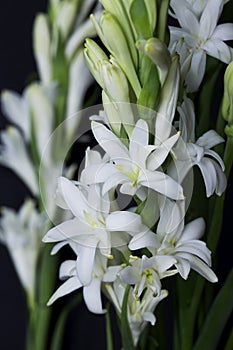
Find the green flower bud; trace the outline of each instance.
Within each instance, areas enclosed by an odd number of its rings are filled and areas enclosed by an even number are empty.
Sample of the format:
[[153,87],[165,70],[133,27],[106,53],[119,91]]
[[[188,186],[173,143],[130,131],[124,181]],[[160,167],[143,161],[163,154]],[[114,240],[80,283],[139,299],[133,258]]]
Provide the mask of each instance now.
[[158,114],[156,122],[156,129],[155,134],[157,139],[161,141],[165,140],[169,137],[171,130],[172,126],[172,122],[174,117],[177,105],[177,101],[179,89],[180,75],[179,62],[177,57],[175,56],[172,61],[169,71],[161,91],[159,103],[157,110]]
[[171,65],[171,56],[167,47],[164,42],[163,42],[157,38],[151,38],[147,40],[141,40],[137,41],[136,45],[138,49],[148,56],[152,61],[158,68],[159,72],[161,85],[162,84],[163,84],[166,78],[169,69]]
[[36,18],[34,23],[33,36],[33,46],[38,69],[40,77],[44,85],[50,84],[52,78],[51,55],[51,50],[50,33],[48,23],[47,16],[43,14],[38,14]]
[[129,91],[127,79],[122,71],[114,62],[114,60],[111,64],[110,62],[105,61],[101,64],[100,69],[100,77],[101,75],[103,85],[102,86],[106,93],[113,102],[115,101],[120,102],[124,101],[125,102],[130,102],[129,99]]
[[141,88],[134,66],[130,50],[128,45],[127,40],[117,20],[108,12],[104,12],[99,21],[99,22],[96,21],[94,16],[91,14],[91,18],[96,28],[97,33],[102,41],[106,47],[116,60],[123,71],[127,77],[137,97],[139,96]]
[[54,10],[55,14],[55,23],[60,32],[62,36],[63,40],[66,40],[74,23],[76,16],[77,4],[77,0],[74,0],[70,1],[61,1],[58,5]]
[[111,101],[107,94],[103,90],[102,95],[103,103],[105,112],[108,120],[115,134],[119,137],[120,137],[121,129],[121,125],[124,125],[125,130],[130,138],[130,134],[131,135],[134,128],[136,122],[135,119],[133,109],[131,104],[127,102],[111,102]]
[[229,137],[233,138],[233,125],[226,125],[226,126],[224,130],[225,134]]
[[224,79],[224,91],[222,107],[222,112],[223,118],[227,121],[230,126],[233,125],[233,60],[228,66],[225,72]]
[[[150,6],[151,1],[147,1],[147,3],[143,0],[132,0],[130,6],[129,10],[131,19],[134,27],[137,34],[137,38],[143,39],[147,39],[153,35],[155,23],[155,19],[153,15],[148,13],[152,8],[152,6]],[[150,22],[152,21],[153,23]]]
[[102,82],[100,75],[100,71],[101,65],[103,61],[108,61],[108,57],[107,56],[101,48],[94,41],[90,39],[86,39],[84,52],[84,56],[86,63],[88,67],[95,79],[101,87],[103,85]]
[[100,0],[100,1],[107,12],[109,12],[112,16],[118,20],[124,34],[126,38],[131,53],[135,68],[139,67],[138,66],[138,53],[135,46],[136,36],[135,36],[129,16],[127,15],[127,11],[125,7],[125,3],[124,0]]

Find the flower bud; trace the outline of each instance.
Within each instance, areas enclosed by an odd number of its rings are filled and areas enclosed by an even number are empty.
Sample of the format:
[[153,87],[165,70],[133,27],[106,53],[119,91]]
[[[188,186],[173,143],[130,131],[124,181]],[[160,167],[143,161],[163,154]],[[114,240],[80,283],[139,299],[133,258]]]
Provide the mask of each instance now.
[[163,42],[157,38],[154,37],[147,40],[141,40],[137,41],[136,45],[138,49],[148,56],[157,67],[158,67],[159,71],[160,78],[161,84],[163,84],[166,78],[169,69],[171,64],[171,57],[168,49],[164,42]]
[[224,79],[224,91],[222,107],[222,114],[224,119],[228,122],[229,126],[233,126],[233,60],[228,66],[225,72]]
[[108,120],[115,134],[119,137],[120,137],[121,131],[121,126],[123,125],[128,135],[130,136],[134,128],[136,122],[134,116],[133,111],[131,107],[131,104],[127,102],[111,102],[107,94],[103,90],[102,95],[103,103],[105,112]]
[[38,14],[34,23],[33,36],[33,44],[35,56],[39,73],[41,79],[43,84],[46,85],[50,83],[52,78],[51,55],[50,49],[51,45],[50,38],[50,33],[47,18],[45,14]]
[[178,93],[179,89],[180,73],[178,58],[174,57],[173,59],[161,92],[159,104],[157,109],[156,126],[155,135],[156,135],[155,139],[161,142],[165,140],[169,137],[171,131],[173,119],[175,114],[177,103]]
[[107,12],[109,12],[114,18],[118,20],[122,30],[126,38],[135,67],[136,69],[138,66],[138,53],[135,46],[136,37],[134,34],[134,32],[127,13],[127,8],[126,10],[127,5],[121,0],[100,0],[100,1]]
[[73,24],[76,16],[77,4],[76,0],[72,0],[74,1],[64,1],[60,2],[56,16],[56,24],[62,35],[63,41],[64,39],[65,41],[69,34]]
[[100,86],[102,86],[102,81],[100,75],[100,68],[103,61],[108,61],[108,57],[107,56],[104,52],[94,41],[90,39],[86,39],[84,53],[84,57],[87,65],[93,76]]
[[124,101],[125,102],[129,102],[129,92],[128,83],[126,78],[120,67],[118,67],[115,63],[111,63],[107,61],[103,61],[103,62],[100,66],[100,74],[102,82],[102,87],[105,91],[106,93],[112,101],[120,102]]
[[99,21],[99,22],[96,21],[94,16],[91,14],[91,18],[96,28],[97,33],[104,44],[116,60],[123,71],[127,77],[131,85],[134,90],[137,97],[139,96],[141,88],[134,66],[132,59],[131,53],[126,39],[118,22],[110,13],[104,12]]
[[48,96],[49,95],[38,83],[34,83],[29,86],[27,90],[26,97],[28,101],[31,118],[31,129],[36,139],[38,151],[40,152],[40,155],[42,155],[44,148],[47,144],[50,136],[52,132],[54,115],[53,114],[53,109],[52,104]]

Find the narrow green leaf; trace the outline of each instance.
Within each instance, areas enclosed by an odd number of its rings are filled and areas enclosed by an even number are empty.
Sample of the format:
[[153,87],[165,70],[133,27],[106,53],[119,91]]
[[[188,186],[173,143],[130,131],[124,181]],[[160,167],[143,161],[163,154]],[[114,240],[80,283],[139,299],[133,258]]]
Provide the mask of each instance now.
[[217,296],[206,318],[206,320],[203,326],[199,337],[193,349],[194,350],[212,349],[211,350],[217,349],[219,340],[220,340],[222,332],[232,312],[233,308],[233,300],[232,296],[233,284],[233,268],[227,278],[223,286]]
[[233,327],[231,331],[231,332],[225,347],[224,350],[232,350],[233,348]]
[[63,339],[65,327],[65,324],[70,311],[82,301],[82,295],[81,293],[75,297],[63,310],[60,315],[55,327],[54,331],[50,348],[50,350],[62,350],[63,348]]
[[128,300],[129,294],[131,287],[129,284],[126,288],[123,300],[122,308],[121,321],[121,333],[123,346],[124,350],[135,350],[135,348],[133,342],[132,334],[130,328],[128,320]]

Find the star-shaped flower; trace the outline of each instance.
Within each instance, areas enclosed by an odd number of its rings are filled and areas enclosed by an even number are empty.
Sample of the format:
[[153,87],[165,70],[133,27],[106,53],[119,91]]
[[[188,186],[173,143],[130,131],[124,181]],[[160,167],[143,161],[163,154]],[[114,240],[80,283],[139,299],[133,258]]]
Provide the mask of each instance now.
[[199,2],[195,5],[196,2],[180,0],[179,1],[171,0],[171,7],[174,12],[174,16],[179,22],[181,28],[171,26],[170,31],[171,37],[169,47],[172,52],[177,52],[180,56],[182,74],[185,76],[185,80],[188,92],[192,92],[197,90],[204,76],[206,63],[206,55],[214,57],[225,63],[229,63],[233,57],[233,49],[223,42],[228,41],[233,39],[233,24],[229,23],[216,25],[223,9],[224,1],[220,0],[209,0],[204,2],[205,6],[200,6]]
[[136,194],[140,199],[144,200],[146,196],[145,188],[150,188],[171,198],[176,199],[183,199],[183,191],[181,186],[170,177],[161,171],[161,166],[167,157],[172,148],[179,138],[179,133],[169,138],[158,146],[153,145],[149,145],[149,133],[147,123],[143,120],[139,120],[136,124],[130,138],[128,147],[106,127],[100,123],[92,122],[92,129],[95,137],[99,144],[105,151],[111,160],[101,164],[95,164],[91,167],[87,167],[83,170],[81,178],[83,182],[87,184],[96,183],[103,183],[103,193],[107,193],[111,189],[116,187],[121,184],[120,190],[121,192],[132,196]]

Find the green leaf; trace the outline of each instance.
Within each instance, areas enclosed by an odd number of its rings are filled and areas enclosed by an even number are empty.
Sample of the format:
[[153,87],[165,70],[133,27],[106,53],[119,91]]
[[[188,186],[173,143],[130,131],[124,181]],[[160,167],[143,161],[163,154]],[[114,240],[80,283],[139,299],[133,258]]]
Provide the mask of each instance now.
[[132,335],[129,324],[128,319],[128,300],[129,294],[131,287],[129,284],[126,288],[123,300],[122,308],[121,321],[121,333],[123,346],[124,350],[135,350]]
[[227,278],[223,286],[217,296],[206,318],[206,320],[203,326],[199,337],[193,349],[194,350],[199,350],[208,349],[212,350],[217,349],[219,340],[220,340],[222,332],[232,312],[233,308],[233,300],[232,296],[233,284],[233,268]]
[[62,350],[63,348],[63,339],[65,327],[65,324],[70,311],[82,301],[82,295],[81,293],[75,297],[63,310],[60,315],[56,324],[51,343],[50,350]]
[[146,6],[144,2],[144,0],[133,0],[130,7],[130,12],[131,18],[139,39],[147,39],[153,35],[151,31],[150,24],[150,22]]

